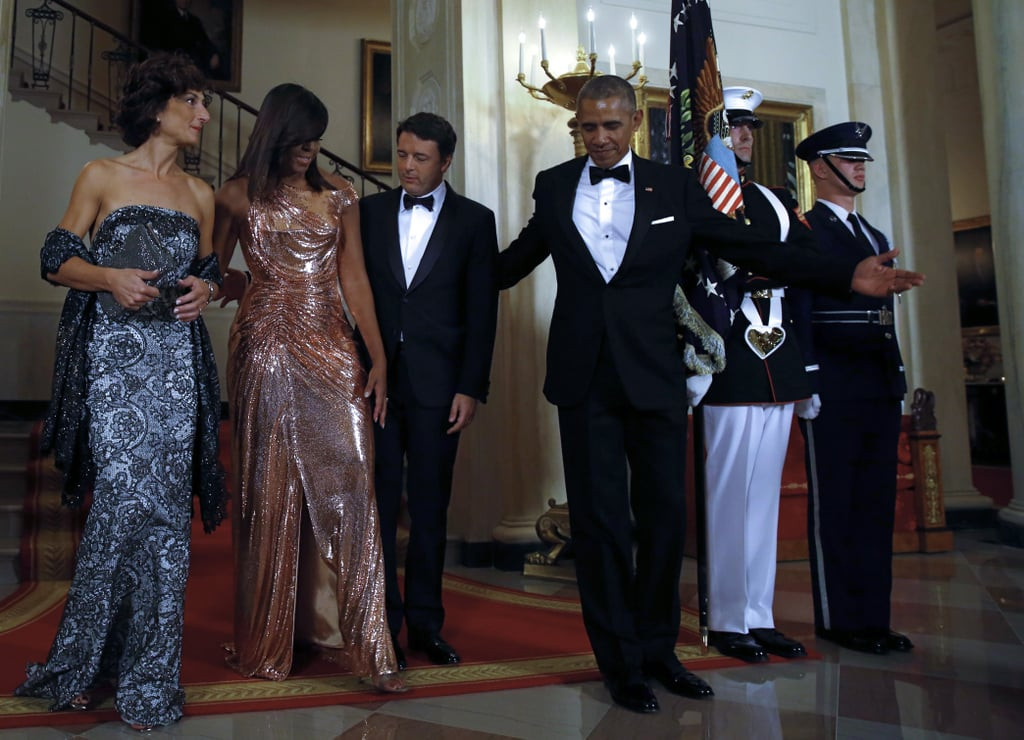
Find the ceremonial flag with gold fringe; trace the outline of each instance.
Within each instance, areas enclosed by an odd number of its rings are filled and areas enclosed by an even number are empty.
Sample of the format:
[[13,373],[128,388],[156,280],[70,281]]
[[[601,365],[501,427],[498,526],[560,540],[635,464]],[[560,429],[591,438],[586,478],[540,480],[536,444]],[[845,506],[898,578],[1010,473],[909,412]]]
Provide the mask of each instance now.
[[[724,102],[711,17],[710,0],[671,0],[670,88],[668,130],[671,162],[692,168],[717,210],[732,216],[743,206],[742,190],[735,157],[724,141],[729,132],[724,112]],[[723,288],[726,279],[736,269],[727,263],[715,260],[698,244],[694,244],[676,297],[675,310],[686,363],[690,373],[705,375],[720,371],[725,365],[724,342],[722,338],[729,329],[738,299]]]

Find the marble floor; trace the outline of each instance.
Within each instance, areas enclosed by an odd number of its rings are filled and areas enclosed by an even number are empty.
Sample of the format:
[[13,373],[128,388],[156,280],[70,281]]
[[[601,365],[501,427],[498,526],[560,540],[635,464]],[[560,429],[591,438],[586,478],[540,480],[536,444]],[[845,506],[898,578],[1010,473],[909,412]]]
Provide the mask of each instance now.
[[[712,701],[680,699],[655,687],[662,709],[658,715],[636,715],[614,706],[600,682],[438,698],[408,699],[361,705],[185,718],[173,726],[157,729],[150,737],[206,738],[387,739],[444,740],[603,738],[888,738],[1024,738],[1024,551],[1000,545],[991,530],[957,531],[954,553],[897,556],[894,563],[893,626],[909,635],[917,646],[913,653],[871,657],[813,639],[807,562],[780,564],[776,593],[777,624],[784,632],[807,641],[823,658],[701,672],[717,693]],[[139,736],[118,722],[54,729],[41,727],[0,732],[0,738],[106,738]],[[573,587],[490,570],[452,568],[456,572],[533,592],[566,593]],[[684,600],[695,601],[692,560],[687,562],[681,587]]]

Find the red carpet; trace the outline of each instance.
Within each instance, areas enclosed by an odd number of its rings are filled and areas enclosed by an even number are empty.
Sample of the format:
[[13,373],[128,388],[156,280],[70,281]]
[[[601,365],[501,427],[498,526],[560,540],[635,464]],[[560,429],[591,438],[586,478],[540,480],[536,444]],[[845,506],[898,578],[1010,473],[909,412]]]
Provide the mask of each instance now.
[[[598,679],[598,674],[587,642],[577,600],[537,596],[449,575],[445,582],[446,638],[459,649],[465,662],[452,668],[429,665],[411,654],[407,682],[414,689],[401,697],[380,695],[334,665],[311,654],[297,656],[292,678],[283,682],[243,679],[224,665],[221,644],[231,640],[232,588],[230,523],[225,523],[212,535],[204,535],[199,524],[194,525],[191,573],[187,589],[182,678],[187,694],[186,715],[208,714],[354,703],[377,703],[385,699],[426,697]],[[47,713],[45,700],[16,698],[11,692],[23,679],[25,662],[44,660],[61,615],[67,580],[29,581],[0,605],[0,727],[67,724],[117,719],[110,698],[94,712]],[[76,542],[82,519],[61,509],[50,462],[32,461],[37,470],[25,503],[30,516],[23,546],[24,566],[38,577],[55,572],[66,580],[69,548]],[[706,669],[737,663],[718,655],[700,656],[695,615],[685,611],[677,654],[691,667]]]

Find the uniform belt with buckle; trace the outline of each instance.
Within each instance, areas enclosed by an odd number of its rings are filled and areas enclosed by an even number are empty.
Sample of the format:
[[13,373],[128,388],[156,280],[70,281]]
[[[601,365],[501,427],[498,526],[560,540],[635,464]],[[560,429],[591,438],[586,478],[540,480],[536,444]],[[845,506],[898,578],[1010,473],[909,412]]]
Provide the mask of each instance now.
[[819,324],[875,324],[883,326],[891,326],[894,322],[894,313],[889,309],[884,307],[879,310],[860,310],[812,311],[812,323]]

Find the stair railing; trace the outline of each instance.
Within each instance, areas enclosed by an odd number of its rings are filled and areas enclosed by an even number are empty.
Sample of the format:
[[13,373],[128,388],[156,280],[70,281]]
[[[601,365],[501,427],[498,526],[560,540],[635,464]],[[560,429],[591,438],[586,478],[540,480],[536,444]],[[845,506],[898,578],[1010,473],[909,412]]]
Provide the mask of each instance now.
[[[15,0],[10,63],[13,77],[19,62],[31,65],[30,88],[50,90],[51,86],[62,95],[61,107],[70,110],[83,110],[99,116],[101,130],[114,130],[112,122],[126,73],[131,64],[146,57],[150,51],[110,25],[63,0],[43,0],[40,4],[24,9],[22,14],[30,23],[19,24],[19,11],[33,0]],[[258,110],[226,91],[212,89],[211,122],[205,127],[198,148],[183,153],[183,168],[219,187],[236,169]],[[320,153],[329,163],[329,169],[352,183],[360,193],[389,190],[392,186],[328,150],[321,147]],[[97,92],[97,67],[106,67],[106,93]],[[56,51],[59,67],[52,67]],[[66,65],[59,64],[61,59],[67,59]],[[80,57],[85,56],[84,69]]]

